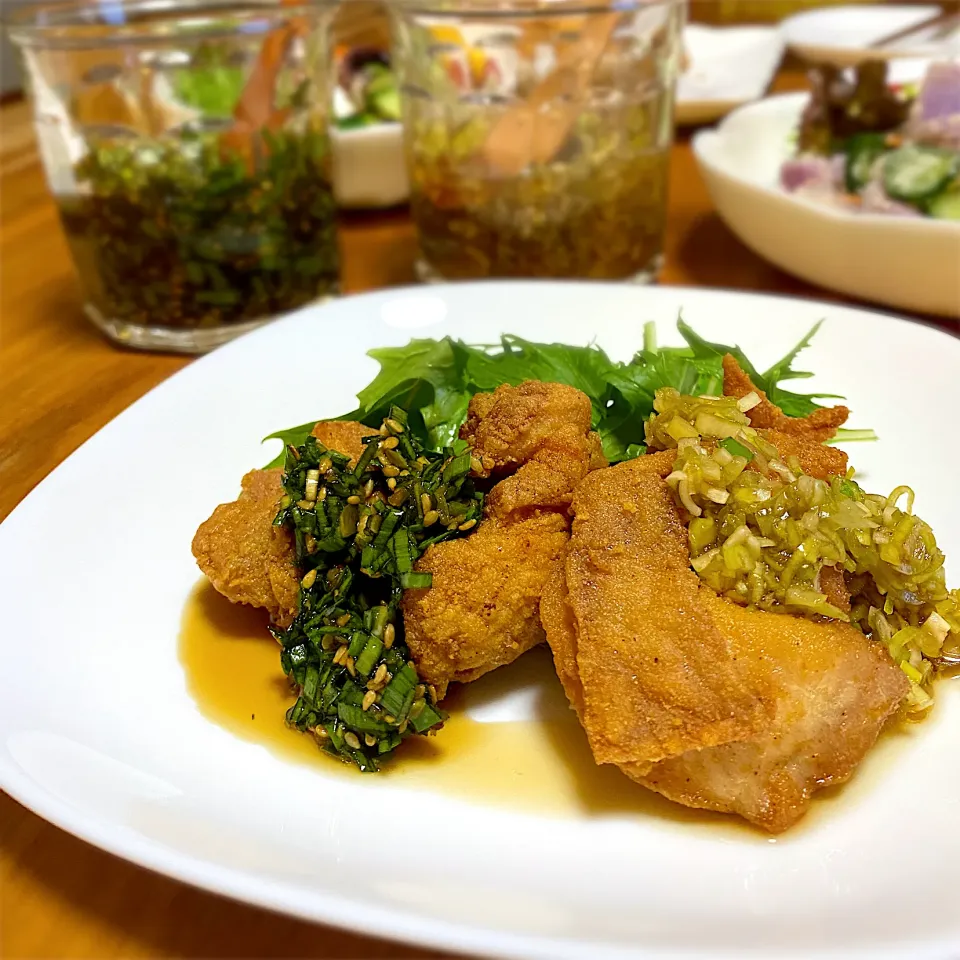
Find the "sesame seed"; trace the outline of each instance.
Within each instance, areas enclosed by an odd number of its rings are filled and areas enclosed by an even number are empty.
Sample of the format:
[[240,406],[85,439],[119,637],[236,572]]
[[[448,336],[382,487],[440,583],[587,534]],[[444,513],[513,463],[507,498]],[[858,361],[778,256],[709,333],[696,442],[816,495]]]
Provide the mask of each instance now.
[[482,462],[477,458],[472,456],[470,463],[471,469],[473,473],[479,473],[483,472],[483,467]]
[[426,691],[426,687],[422,684],[418,684],[415,689],[415,698],[418,699],[423,697]]
[[379,429],[380,435],[385,436],[389,436],[389,430],[385,422]]
[[309,590],[315,583],[317,576],[317,569],[312,569],[301,579],[301,587],[306,590]]
[[347,656],[347,645],[341,645],[334,656],[333,660],[334,664],[340,665],[343,664]]
[[356,505],[361,502],[361,498],[356,495],[352,495],[347,498],[347,503],[350,504]]
[[405,718],[399,726],[398,731],[402,735],[406,730],[408,726],[408,720]]
[[394,478],[398,476],[400,472],[399,468],[391,464],[383,466],[382,471],[384,475],[389,478]]
[[378,685],[384,682],[387,672],[386,664],[381,663],[378,668],[375,674],[372,682]]
[[394,449],[398,447],[399,443],[397,437],[392,436],[382,441],[381,446],[385,449]]
[[405,431],[403,425],[397,419],[389,418],[385,420],[385,424],[394,434],[401,434]]
[[421,495],[421,504],[424,514],[426,514],[433,509],[433,501],[430,495],[426,493]]
[[437,695],[435,686],[433,684],[429,684],[428,689],[432,703],[435,705],[437,702]]
[[345,613],[338,618],[336,622],[338,626],[342,627],[346,625],[350,622],[350,614]]
[[361,745],[357,736],[352,731],[345,734],[344,739],[347,745],[353,749],[359,749]]
[[315,506],[314,502],[307,500],[300,500],[297,505],[301,510],[306,511],[312,511]]
[[367,746],[372,747],[376,745],[377,741],[373,734],[366,734],[364,739]]
[[388,714],[384,716],[385,723],[392,724],[396,723],[396,718],[393,716]]
[[367,711],[376,701],[376,692],[372,690],[368,690],[368,692],[364,695],[361,706],[363,711]]
[[458,526],[458,530],[465,532],[471,529],[476,525],[477,521],[475,519],[471,519],[463,523]]
[[346,668],[351,677],[356,677],[355,662],[353,657],[348,655],[346,658]]
[[436,523],[439,518],[439,513],[435,510],[430,510],[424,515],[423,524],[426,528]]
[[373,479],[369,479],[365,485],[364,490],[364,494],[367,499],[373,494],[374,490],[374,483]]
[[387,481],[387,486],[391,491],[395,490],[397,485],[396,480],[391,476]]
[[320,502],[324,501],[327,495],[327,488],[324,486],[319,489],[317,495],[317,500]]
[[[388,649],[392,648],[395,638],[395,627],[391,622],[385,627],[384,634],[384,646]],[[381,664],[385,668],[385,665]]]
[[319,739],[328,739],[329,735],[326,729],[319,726],[313,729],[315,734]]

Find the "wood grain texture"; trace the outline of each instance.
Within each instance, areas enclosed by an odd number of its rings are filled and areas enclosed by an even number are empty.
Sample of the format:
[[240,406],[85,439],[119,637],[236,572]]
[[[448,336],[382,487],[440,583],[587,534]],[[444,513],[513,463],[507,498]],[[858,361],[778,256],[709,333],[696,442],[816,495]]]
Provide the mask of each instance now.
[[[55,466],[125,407],[190,361],[180,357],[122,351],[110,345],[83,319],[79,289],[36,153],[27,105],[15,102],[0,109],[0,520]],[[207,894],[132,866],[61,832],[7,798],[0,795],[0,956],[5,958],[220,957],[435,958],[446,956],[288,919]],[[712,210],[685,135],[674,146],[664,283],[768,291],[840,301],[837,297],[784,274],[747,250],[727,229]],[[405,211],[345,216],[340,232],[346,293],[413,282],[414,233]],[[796,89],[803,81],[798,71],[786,71],[777,81],[779,89]]]

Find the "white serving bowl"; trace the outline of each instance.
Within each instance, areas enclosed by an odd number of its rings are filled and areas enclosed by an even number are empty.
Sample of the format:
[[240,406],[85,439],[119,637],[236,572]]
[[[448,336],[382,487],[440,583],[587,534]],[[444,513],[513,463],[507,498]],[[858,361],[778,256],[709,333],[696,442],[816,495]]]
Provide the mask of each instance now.
[[927,219],[864,214],[820,205],[788,193],[779,186],[779,168],[792,152],[792,136],[808,97],[803,93],[771,97],[735,110],[716,129],[699,132],[693,139],[694,152],[714,203],[721,217],[739,238],[756,253],[785,270],[808,281],[856,297],[894,307],[946,316],[960,316],[960,224]]
[[408,200],[410,187],[403,147],[403,129],[401,123],[385,123],[349,130],[332,129],[330,137],[333,169],[333,190],[337,205],[346,208],[384,208],[404,203]]

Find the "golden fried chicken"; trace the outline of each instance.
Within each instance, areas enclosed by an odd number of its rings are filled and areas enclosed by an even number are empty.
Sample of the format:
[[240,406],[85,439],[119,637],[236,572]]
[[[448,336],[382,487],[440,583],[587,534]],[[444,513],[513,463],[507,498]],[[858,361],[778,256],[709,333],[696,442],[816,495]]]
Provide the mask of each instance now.
[[493,394],[478,394],[472,399],[461,436],[470,443],[479,466],[477,477],[497,480],[487,497],[484,518],[472,536],[431,546],[417,563],[416,569],[434,574],[431,589],[406,591],[402,607],[407,641],[421,677],[443,692],[450,681],[468,681],[511,661],[545,639],[538,610],[543,583],[560,558],[568,535],[567,510],[574,486],[592,469],[606,465],[596,435],[590,432],[590,402],[584,394],[568,386],[532,381],[516,386],[501,386]]
[[452,681],[469,682],[497,666],[508,663],[545,639],[539,618],[539,602],[544,576],[559,560],[567,542],[568,521],[556,512],[544,512],[507,525],[487,518],[471,536],[432,546],[417,567],[430,570],[434,578],[431,589],[406,591],[403,603],[406,638],[422,680],[442,686]]
[[[234,501],[220,505],[198,529],[192,544],[192,550],[199,566],[217,591],[232,601],[266,609],[275,623],[287,626],[296,614],[299,591],[299,577],[295,567],[293,541],[288,530],[273,525],[282,491],[282,469],[251,471],[244,476],[239,497]],[[324,445],[355,460],[362,454],[362,438],[372,433],[371,428],[352,421],[321,421],[311,431]]]
[[844,406],[817,409],[805,418],[793,418],[785,415],[782,410],[768,399],[765,393],[754,385],[747,374],[732,355],[726,354],[722,360],[724,376],[723,392],[725,396],[742,398],[753,392],[760,397],[761,402],[747,412],[747,416],[755,428],[774,430],[780,433],[795,435],[810,440],[822,442],[832,438],[849,417],[849,409]]
[[690,568],[685,518],[664,478],[671,471],[673,455],[669,450],[593,473],[576,488],[573,504],[574,521],[566,559],[546,585],[540,612],[561,681],[580,718],[597,761],[614,763],[646,786],[686,805],[736,813],[772,832],[782,831],[802,816],[817,788],[848,779],[910,687],[884,649],[847,624],[746,609],[716,595]]

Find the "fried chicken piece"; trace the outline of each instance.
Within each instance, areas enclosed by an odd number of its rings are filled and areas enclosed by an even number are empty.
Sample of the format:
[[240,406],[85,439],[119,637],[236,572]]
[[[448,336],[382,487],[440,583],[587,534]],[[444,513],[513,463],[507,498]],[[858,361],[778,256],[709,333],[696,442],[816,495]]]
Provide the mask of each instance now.
[[735,813],[775,834],[784,831],[804,815],[816,790],[846,781],[873,745],[886,719],[895,713],[910,688],[908,680],[879,643],[870,640],[852,626],[838,621],[816,622],[799,616],[746,609],[713,594],[704,588],[704,606],[721,632],[732,639],[737,660],[760,678],[775,677],[779,690],[776,716],[771,727],[751,740],[694,751],[656,765],[640,782],[686,806]]
[[821,441],[798,434],[783,433],[775,430],[762,429],[758,431],[761,436],[776,447],[781,459],[786,461],[791,457],[797,457],[804,472],[818,479],[828,479],[832,476],[845,476],[848,465],[848,458],[846,453],[838,448],[827,445]]
[[240,496],[234,501],[220,505],[198,529],[192,542],[192,550],[198,565],[217,591],[232,602],[265,608],[274,622],[282,626],[288,625],[296,614],[300,581],[293,561],[293,541],[288,529],[273,526],[282,492],[282,468],[270,470],[253,470],[242,478]]
[[481,464],[480,477],[503,477],[489,493],[486,504],[486,515],[503,519],[537,510],[565,510],[569,505],[573,488],[590,470],[606,465],[597,435],[591,432],[591,404],[585,393],[565,385],[535,381],[527,381],[516,387],[501,385],[493,394],[477,394],[471,401],[466,422],[461,430],[461,438],[470,443],[474,456]]
[[[217,591],[233,602],[265,608],[274,622],[281,626],[289,625],[296,613],[299,593],[299,577],[294,562],[293,538],[286,529],[272,526],[282,494],[282,468],[269,470],[254,470],[246,474],[241,482],[241,492],[237,500],[218,506],[209,519],[199,527],[192,543],[192,550],[199,566]],[[371,435],[371,428],[352,421],[320,421],[311,432],[325,445],[356,460],[363,451],[362,438]]]
[[761,399],[760,403],[746,413],[754,428],[775,430],[781,433],[795,435],[822,442],[832,438],[849,417],[849,409],[844,406],[817,409],[805,418],[793,418],[785,415],[781,409],[769,401],[765,393],[754,385],[747,374],[732,355],[726,354],[722,360],[724,376],[723,392],[725,396],[731,396],[739,399],[751,393],[756,393]]
[[583,393],[563,385],[528,381],[516,387],[501,386],[493,394],[479,394],[472,398],[461,437],[472,444],[474,457],[480,462],[479,476],[499,479],[486,498],[484,519],[470,537],[430,546],[415,567],[434,574],[430,590],[407,590],[402,603],[406,638],[421,678],[443,692],[450,681],[469,681],[512,660],[545,639],[538,610],[544,581],[561,558],[570,525],[566,512],[575,485],[592,469],[605,464],[597,436],[590,432],[590,402]]
[[355,421],[328,420],[318,422],[310,433],[329,449],[349,457],[352,462],[357,462],[364,450],[363,439],[376,434],[377,430]]
[[539,620],[539,605],[544,576],[561,558],[568,538],[566,518],[557,513],[545,512],[511,524],[485,519],[472,536],[432,546],[416,567],[432,571],[434,583],[430,589],[405,591],[403,606],[406,640],[422,680],[443,687],[451,681],[469,682],[499,665],[508,663],[545,639]]
[[685,519],[664,479],[672,465],[672,451],[640,458],[591,475],[575,491],[573,528],[565,564],[546,587],[541,613],[558,672],[598,762],[612,762],[646,786],[686,805],[735,813],[774,833],[784,830],[802,816],[817,788],[848,779],[910,687],[883,647],[846,624],[747,609],[713,593],[690,568]]
[[[574,530],[564,569],[567,597],[576,623],[577,673],[583,689],[583,723],[596,761],[647,765],[688,750],[744,738],[758,731],[771,713],[767,699],[769,684],[751,682],[733,660],[730,643],[699,607],[700,580],[690,567],[686,527],[662,478],[669,473],[676,453],[668,451],[594,473],[576,489]],[[548,641],[555,643],[548,623]]]

